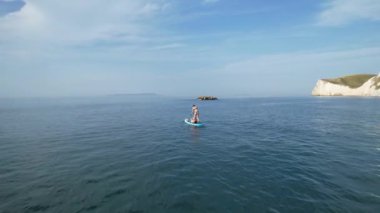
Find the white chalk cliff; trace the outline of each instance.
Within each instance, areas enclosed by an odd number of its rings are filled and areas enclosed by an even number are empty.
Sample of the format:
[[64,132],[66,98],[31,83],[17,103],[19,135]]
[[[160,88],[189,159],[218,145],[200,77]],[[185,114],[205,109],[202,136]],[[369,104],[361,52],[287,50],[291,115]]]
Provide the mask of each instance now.
[[333,79],[324,79],[318,80],[312,92],[312,96],[380,96],[380,73],[377,75],[354,75]]

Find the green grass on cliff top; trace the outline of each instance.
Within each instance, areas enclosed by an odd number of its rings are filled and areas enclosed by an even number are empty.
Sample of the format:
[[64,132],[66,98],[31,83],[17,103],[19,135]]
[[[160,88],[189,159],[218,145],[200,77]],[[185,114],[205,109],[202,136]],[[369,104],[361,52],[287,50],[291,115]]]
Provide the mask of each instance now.
[[351,88],[358,88],[371,78],[375,76],[377,76],[373,74],[359,74],[355,75],[351,75],[333,79],[322,79],[324,80],[331,83],[336,84],[347,86]]
[[375,78],[375,83],[376,89],[380,89],[380,77],[376,77],[378,78]]

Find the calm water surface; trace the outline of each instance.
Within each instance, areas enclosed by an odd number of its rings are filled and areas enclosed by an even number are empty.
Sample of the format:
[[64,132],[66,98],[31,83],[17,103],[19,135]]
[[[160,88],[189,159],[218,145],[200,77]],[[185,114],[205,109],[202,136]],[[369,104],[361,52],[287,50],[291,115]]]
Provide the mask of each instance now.
[[[209,212],[380,212],[380,99],[366,98],[273,98],[229,99],[207,102],[199,102],[192,100],[155,97],[144,97],[117,96],[97,98],[28,99],[0,99],[0,212]],[[201,117],[206,126],[202,128],[195,128],[184,124],[183,119],[189,116],[193,102],[199,104]]]

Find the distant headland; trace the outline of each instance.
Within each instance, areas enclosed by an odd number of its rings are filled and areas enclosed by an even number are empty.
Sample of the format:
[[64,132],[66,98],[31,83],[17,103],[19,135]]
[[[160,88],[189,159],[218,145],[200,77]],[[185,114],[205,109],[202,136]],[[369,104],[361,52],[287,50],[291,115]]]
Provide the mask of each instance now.
[[312,96],[380,96],[380,72],[378,75],[372,74],[360,74],[352,75],[331,79],[322,79],[318,80],[312,92]]
[[198,99],[201,100],[218,100],[218,98],[214,96],[199,96]]

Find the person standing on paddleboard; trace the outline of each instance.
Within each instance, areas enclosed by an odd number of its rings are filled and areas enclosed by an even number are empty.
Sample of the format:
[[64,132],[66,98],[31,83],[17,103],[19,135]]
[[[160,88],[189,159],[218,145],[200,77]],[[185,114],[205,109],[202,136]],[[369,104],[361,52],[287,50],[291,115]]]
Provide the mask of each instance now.
[[193,105],[192,108],[192,117],[191,122],[194,123],[199,123],[200,119],[199,118],[199,110],[197,106],[195,105]]

